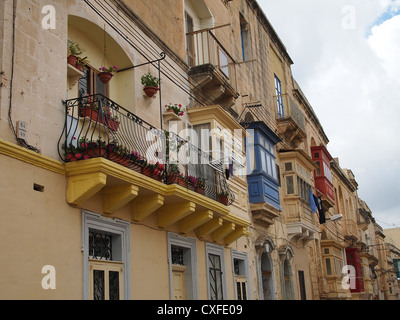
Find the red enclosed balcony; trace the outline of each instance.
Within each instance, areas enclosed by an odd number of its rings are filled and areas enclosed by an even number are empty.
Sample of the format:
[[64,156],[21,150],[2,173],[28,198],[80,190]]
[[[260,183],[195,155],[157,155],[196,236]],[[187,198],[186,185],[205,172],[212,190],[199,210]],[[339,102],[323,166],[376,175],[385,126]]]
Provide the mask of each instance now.
[[312,156],[313,161],[319,166],[314,172],[315,184],[316,188],[320,193],[324,205],[328,208],[332,207],[335,203],[334,190],[332,180],[332,176],[330,162],[333,158],[328,151],[325,146],[317,146],[311,148]]

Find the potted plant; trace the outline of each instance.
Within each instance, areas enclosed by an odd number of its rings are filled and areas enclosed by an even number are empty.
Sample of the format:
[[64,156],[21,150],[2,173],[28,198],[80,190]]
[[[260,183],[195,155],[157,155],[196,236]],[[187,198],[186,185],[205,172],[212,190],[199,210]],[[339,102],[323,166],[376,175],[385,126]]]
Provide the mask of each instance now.
[[196,187],[195,185],[195,190],[196,192],[201,194],[204,195],[205,191],[205,179],[200,177],[198,177],[197,180]]
[[190,175],[188,176],[187,177],[187,184],[189,189],[194,190],[195,190],[196,184],[197,186],[197,181],[196,177]]
[[178,164],[172,163],[170,164],[169,164],[167,168],[168,168],[168,172],[167,181],[168,184],[172,184],[177,183],[177,178],[180,173],[179,169]]
[[116,115],[114,116],[111,111],[111,108],[107,105],[102,107],[103,115],[104,118],[101,122],[111,130],[116,132],[118,130],[120,122],[119,123],[118,116]]
[[137,172],[141,173],[141,169],[145,162],[144,158],[136,151],[132,151],[127,157],[131,160],[131,163],[127,167]]
[[159,85],[160,81],[159,78],[158,78],[154,76],[149,72],[148,72],[141,77],[141,82],[144,87],[143,89],[146,94],[148,97],[152,97],[156,94],[159,89]]
[[124,166],[128,166],[130,164],[130,160],[128,156],[131,152],[125,147],[119,146],[118,143],[112,142],[114,143],[109,143],[107,147],[107,158],[112,161],[122,165]]
[[217,193],[217,200],[221,203],[225,205],[227,205],[228,201],[228,194],[229,196],[228,192],[221,192]]
[[99,114],[99,112],[98,101],[94,101],[96,100],[94,96],[90,96],[89,94],[86,94],[80,98],[82,103],[79,106],[79,116],[82,117],[87,117],[97,122],[101,122],[101,118]]
[[141,173],[156,180],[161,181],[162,179],[162,173],[163,173],[165,169],[164,165],[158,162],[153,161],[155,160],[151,160],[148,162],[143,166],[142,165]]
[[[101,157],[105,156],[107,151],[107,147],[105,142],[99,139],[96,141],[89,141],[85,140],[85,143],[84,141],[86,147],[85,154],[89,156],[90,158]],[[82,143],[81,146],[83,146]]]
[[179,173],[177,177],[177,184],[186,188],[187,188],[188,184],[188,178],[184,176],[184,174],[183,173]]
[[79,56],[77,56],[76,64],[75,67],[80,71],[82,71],[84,66],[88,64],[90,62],[87,59],[87,57],[82,58]]
[[176,104],[172,105],[170,104],[165,106],[167,112],[172,112],[179,116],[183,116],[184,115],[184,111],[183,111],[181,103],[180,105]]
[[[85,138],[80,138],[75,147],[72,142],[65,150],[65,158],[67,162],[72,162],[80,160],[84,160],[97,157],[103,157],[106,153],[106,146],[105,142],[100,140],[94,141],[90,141]],[[72,140],[76,140],[75,136]]]
[[67,62],[74,67],[76,67],[76,65],[78,57],[79,56],[85,51],[83,50],[82,50],[77,42],[71,41],[70,41],[68,45],[68,53]]
[[98,75],[99,79],[105,84],[106,84],[110,81],[113,76],[113,73],[118,72],[119,70],[115,65],[111,67],[102,67],[99,69],[100,73]]

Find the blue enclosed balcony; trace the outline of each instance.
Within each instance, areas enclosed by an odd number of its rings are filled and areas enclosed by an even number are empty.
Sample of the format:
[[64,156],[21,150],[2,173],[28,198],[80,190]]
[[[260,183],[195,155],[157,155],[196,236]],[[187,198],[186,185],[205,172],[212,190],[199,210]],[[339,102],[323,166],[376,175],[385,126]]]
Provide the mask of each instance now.
[[263,224],[269,225],[273,224],[273,219],[278,216],[281,209],[279,193],[279,171],[276,164],[275,147],[280,140],[276,134],[262,122],[251,122],[247,128],[249,135],[246,145],[248,158],[248,179],[249,197],[253,214],[253,218],[258,219]]

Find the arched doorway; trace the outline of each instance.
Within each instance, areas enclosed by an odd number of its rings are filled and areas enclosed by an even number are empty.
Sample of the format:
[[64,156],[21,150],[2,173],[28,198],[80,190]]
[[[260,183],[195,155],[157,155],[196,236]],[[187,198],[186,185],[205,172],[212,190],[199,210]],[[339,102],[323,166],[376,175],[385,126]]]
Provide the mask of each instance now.
[[281,267],[280,271],[281,277],[282,300],[294,300],[295,298],[294,288],[293,281],[293,274],[292,270],[291,261],[294,255],[293,251],[289,246],[280,251],[281,263]]
[[122,48],[122,40],[120,44],[109,32],[113,30],[104,26],[100,26],[91,21],[79,16],[68,15],[68,41],[72,41],[78,44],[83,51],[82,57],[87,57],[87,64],[83,70],[83,76],[73,82],[69,82],[68,93],[68,98],[73,99],[86,94],[102,94],[130,111],[134,111],[135,93],[134,70],[132,69],[127,71],[116,73],[110,82],[106,86],[100,82],[97,76],[100,67],[105,67],[116,66],[120,70],[132,67],[133,56],[129,57],[128,47]]
[[258,255],[258,278],[259,292],[259,296],[261,300],[276,300],[276,291],[274,271],[274,267],[272,255],[276,253],[274,244],[272,239],[264,236],[257,241],[256,247]]
[[274,300],[276,299],[275,292],[274,280],[273,269],[273,265],[272,260],[269,253],[264,251],[261,256],[261,276],[262,280],[263,296],[264,300]]

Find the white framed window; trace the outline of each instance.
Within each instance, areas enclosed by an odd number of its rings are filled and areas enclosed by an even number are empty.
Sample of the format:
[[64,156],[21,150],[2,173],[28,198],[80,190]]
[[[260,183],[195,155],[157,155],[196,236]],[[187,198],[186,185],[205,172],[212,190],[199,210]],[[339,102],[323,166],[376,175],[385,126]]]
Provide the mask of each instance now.
[[219,65],[220,69],[227,78],[229,79],[229,64],[228,57],[225,53],[220,47],[218,51],[219,53]]
[[234,276],[234,280],[235,298],[238,300],[249,300],[251,299],[249,287],[249,276],[248,255],[244,252],[240,252],[236,250],[232,249],[231,251],[233,272]]
[[186,238],[174,233],[167,233],[169,270],[170,284],[170,300],[197,300],[198,298],[197,258],[196,240],[192,238]]
[[91,299],[98,300],[129,300],[131,296],[130,287],[130,223],[117,219],[112,220],[105,218],[98,214],[92,213],[84,210],[82,213],[82,237],[83,241],[82,245],[83,257],[83,296],[85,300]]
[[222,300],[226,299],[226,295],[227,289],[226,290],[225,268],[225,264],[224,247],[218,246],[207,242],[206,247],[206,259],[208,286],[208,296],[210,300]]
[[277,109],[278,117],[281,118],[285,116],[284,109],[282,91],[282,87],[280,79],[275,75],[274,74],[275,84],[275,89],[276,97]]

